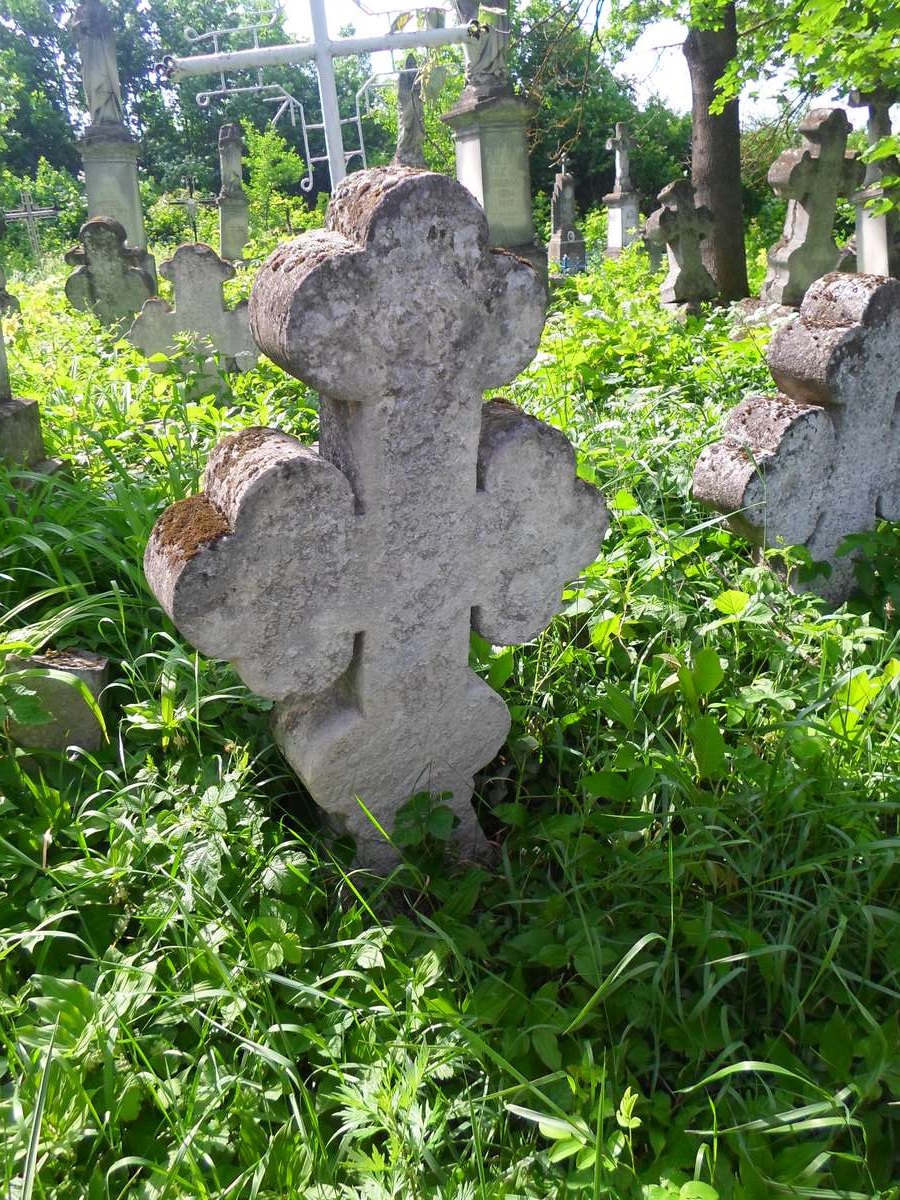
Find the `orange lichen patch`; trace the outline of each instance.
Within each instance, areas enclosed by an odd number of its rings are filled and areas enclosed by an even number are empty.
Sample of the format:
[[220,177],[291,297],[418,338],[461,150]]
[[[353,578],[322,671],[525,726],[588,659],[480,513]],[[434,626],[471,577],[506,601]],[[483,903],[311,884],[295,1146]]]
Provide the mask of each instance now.
[[502,397],[493,397],[485,402],[496,408],[499,408],[510,412],[521,413],[523,409]]
[[232,531],[224,516],[209,500],[205,495],[201,494],[176,503],[160,517],[154,530],[154,539],[164,547],[168,557],[184,562],[190,561],[201,550]]

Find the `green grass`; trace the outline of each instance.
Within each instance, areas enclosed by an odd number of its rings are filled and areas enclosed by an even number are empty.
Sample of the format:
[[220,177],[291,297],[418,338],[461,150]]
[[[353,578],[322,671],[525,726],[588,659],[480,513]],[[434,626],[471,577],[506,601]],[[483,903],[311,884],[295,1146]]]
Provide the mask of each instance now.
[[[261,422],[314,438],[314,398],[268,364],[238,381],[225,406],[190,399],[184,380],[151,374],[126,344],[109,345],[97,326],[61,306],[58,282],[18,288],[26,316],[10,323],[16,391],[40,398],[49,449],[74,466],[11,503],[0,475],[0,644],[82,646],[109,655],[114,677],[105,699],[110,741],[97,756],[44,757],[29,775],[7,744],[0,761],[0,1195],[107,1198],[530,1198],[897,1197],[900,1174],[900,846],[897,573],[892,530],[870,535],[865,593],[835,613],[811,596],[796,597],[688,495],[694,460],[743,391],[769,387],[761,342],[731,342],[725,315],[680,325],[661,313],[637,255],[565,284],[536,362],[508,393],[574,439],[582,473],[605,490],[613,518],[602,556],[565,595],[565,611],[533,645],[503,651],[475,642],[473,660],[510,703],[514,725],[506,748],[480,779],[486,826],[498,849],[492,869],[455,867],[443,860],[441,815],[413,805],[404,827],[410,862],[386,881],[352,868],[347,846],[328,837],[267,737],[268,705],[248,693],[229,666],[203,660],[180,640],[142,581],[141,557],[152,522],[169,503],[195,491],[208,452],[223,432]],[[28,693],[0,673],[0,705],[27,710]]]

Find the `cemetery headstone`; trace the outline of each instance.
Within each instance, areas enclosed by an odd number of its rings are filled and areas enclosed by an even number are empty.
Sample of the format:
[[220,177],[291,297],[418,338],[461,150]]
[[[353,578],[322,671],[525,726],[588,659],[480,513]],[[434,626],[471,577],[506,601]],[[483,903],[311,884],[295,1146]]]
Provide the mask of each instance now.
[[30,247],[34,261],[40,263],[42,256],[38,222],[42,220],[57,220],[59,213],[55,207],[40,207],[35,205],[32,194],[29,190],[24,189],[20,192],[21,204],[20,208],[2,213],[3,217],[7,222],[22,223],[26,226]]
[[661,301],[667,305],[692,307],[703,301],[714,299],[717,294],[717,285],[704,265],[701,254],[701,244],[711,233],[713,226],[713,215],[707,207],[695,204],[695,190],[689,180],[681,179],[670,184],[659,193],[658,200],[661,206],[647,220],[645,234],[650,243],[666,246],[670,270],[661,287]]
[[630,154],[637,144],[629,135],[625,123],[616,123],[615,136],[607,141],[606,148],[615,153],[615,182],[613,191],[602,197],[608,212],[607,256],[618,257],[622,250],[639,237],[639,196],[633,186],[630,176]]
[[[887,177],[900,177],[900,163],[895,155],[888,158],[867,162],[862,188],[852,196],[856,208],[855,269],[861,273],[897,276],[900,272],[900,229],[895,208],[884,212],[879,211],[879,200],[890,199],[896,203],[900,197],[895,190],[886,196],[883,180]],[[890,105],[900,99],[900,94],[886,91],[877,93],[853,93],[850,99],[851,107],[864,107],[868,109],[867,132],[869,147],[892,135]]]
[[103,216],[116,220],[125,228],[128,246],[145,254],[143,268],[155,281],[155,264],[148,252],[138,182],[137,163],[141,146],[130,134],[125,125],[117,63],[115,33],[110,15],[101,0],[82,0],[74,14],[71,27],[80,57],[84,90],[90,118],[79,144],[84,169],[89,218]]
[[127,247],[124,227],[110,218],[96,217],[89,220],[82,226],[79,235],[81,245],[68,251],[65,257],[66,264],[77,268],[66,280],[65,289],[68,300],[77,310],[93,312],[104,325],[119,326],[131,321],[147,299],[155,293],[154,281],[144,269],[145,255],[139,250]]
[[576,224],[575,180],[567,168],[567,161],[564,155],[561,164],[561,171],[556,174],[554,188],[551,200],[551,213],[552,233],[547,252],[548,262],[564,274],[583,272],[586,268],[586,249],[584,239]]
[[846,152],[847,137],[851,127],[843,109],[816,109],[810,111],[800,125],[804,145],[783,152],[770,169],[767,179],[778,197],[788,202],[783,237],[768,253],[768,272],[760,295],[764,302],[798,307],[812,282],[836,268],[839,256],[833,233],[838,197],[853,195],[862,179],[863,170],[854,152]]
[[109,678],[108,659],[89,650],[48,650],[41,654],[26,656],[8,655],[5,662],[6,672],[29,672],[25,684],[34,693],[49,719],[41,724],[23,725],[13,720],[7,721],[8,736],[23,749],[64,752],[70,745],[92,753],[100,749],[104,738],[103,731],[93,711],[78,688],[61,675],[72,676],[82,684],[97,704]]
[[398,129],[397,147],[393,160],[395,164],[418,168],[425,168],[424,147],[425,132],[422,82],[415,55],[409,54],[404,69],[399,72],[397,101]]
[[288,372],[320,391],[319,453],[274,429],[250,429],[224,439],[207,465],[204,493],[168,509],[154,528],[144,561],[149,584],[182,633],[204,653],[230,659],[250,688],[275,701],[275,737],[317,802],[356,836],[358,857],[377,867],[391,864],[395,852],[375,832],[358,801],[390,832],[399,806],[419,792],[441,796],[460,822],[455,838],[467,853],[484,843],[470,803],[474,773],[494,757],[510,728],[506,705],[468,666],[470,628],[494,644],[512,644],[533,637],[557,612],[562,585],[596,556],[607,523],[602,497],[576,475],[573,450],[563,435],[501,400],[483,404],[483,392],[508,382],[534,355],[544,322],[545,292],[536,271],[512,255],[490,251],[487,219],[468,191],[444,176],[392,166],[351,174],[335,191],[324,228],[278,248],[256,277],[250,319],[258,345]]
[[[224,283],[235,276],[235,268],[204,243],[192,243],[179,246],[172,258],[161,264],[159,273],[173,284],[174,308],[158,297],[147,300],[127,335],[128,339],[146,355],[178,356],[178,335],[187,335],[200,355],[218,354],[224,371],[247,371],[255,364],[259,353],[250,333],[247,301],[241,301],[232,310],[226,307],[223,292]],[[164,370],[165,363],[151,361],[151,369]],[[216,366],[210,360],[206,372],[214,376]]]
[[[530,261],[542,271],[546,270],[546,252],[537,245],[532,211],[530,162],[527,131],[535,107],[513,93],[506,65],[506,52],[509,33],[508,6],[503,4],[490,30],[467,44],[466,85],[457,104],[441,118],[454,131],[457,179],[474,195],[487,214],[492,245],[509,249]],[[459,17],[464,20],[473,6],[456,0]]]
[[17,398],[12,395],[2,322],[4,316],[19,309],[19,301],[7,291],[5,273],[0,268],[0,461],[43,474],[50,474],[59,467],[59,463],[46,457],[41,429],[40,414],[36,401]]
[[830,273],[812,284],[801,305],[799,318],[774,334],[767,361],[780,392],[777,396],[750,396],[740,403],[726,422],[723,440],[707,448],[699,458],[694,475],[694,496],[707,506],[728,515],[730,527],[759,546],[805,546],[814,562],[828,563],[830,575],[802,584],[791,583],[798,590],[814,590],[835,604],[845,600],[855,585],[853,556],[838,556],[838,547],[847,535],[871,530],[878,519],[900,520],[900,428],[897,421],[898,372],[900,368],[900,282],[875,276]]
[[221,186],[218,200],[219,214],[220,254],[223,259],[233,262],[241,261],[244,248],[249,240],[249,206],[242,179],[242,159],[244,147],[240,124],[226,124],[219,129],[218,144]]

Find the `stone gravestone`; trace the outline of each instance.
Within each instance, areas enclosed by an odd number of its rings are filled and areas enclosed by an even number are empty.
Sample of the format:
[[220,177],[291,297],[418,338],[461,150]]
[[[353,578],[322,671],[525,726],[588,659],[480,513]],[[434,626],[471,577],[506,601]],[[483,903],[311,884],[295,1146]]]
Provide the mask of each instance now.
[[484,842],[472,810],[473,774],[497,753],[510,727],[506,705],[468,666],[470,627],[494,644],[512,644],[536,636],[558,609],[562,585],[595,557],[607,524],[601,495],[576,477],[574,453],[563,435],[502,401],[482,404],[483,391],[509,381],[535,354],[544,321],[545,292],[536,271],[511,255],[490,251],[485,215],[463,187],[441,175],[393,167],[353,173],[336,188],[325,226],[277,249],[258,274],[251,301],[251,325],[260,347],[285,369],[321,392],[320,453],[273,429],[248,429],[221,442],[206,469],[204,493],[170,508],[155,525],[144,561],[149,584],[182,633],[204,653],[230,659],[250,688],[275,701],[275,737],[317,802],[355,834],[359,858],[381,868],[394,860],[392,848],[376,835],[357,798],[389,832],[399,806],[419,791],[443,795],[458,819],[457,842],[470,853]]
[[110,15],[101,0],[82,0],[73,16],[71,28],[80,56],[83,82],[90,120],[79,143],[84,169],[89,217],[105,216],[118,221],[126,229],[127,245],[144,255],[143,269],[155,280],[155,264],[148,252],[138,183],[137,162],[141,147],[125,127],[123,105],[117,65],[115,35]]
[[[866,163],[862,188],[852,196],[856,209],[856,258],[855,269],[861,273],[897,276],[900,272],[900,236],[896,208],[885,212],[877,212],[877,202],[885,198],[885,190],[881,182],[887,177],[900,177],[900,161],[893,155],[888,158]],[[851,107],[864,107],[868,109],[867,132],[869,147],[892,135],[890,107],[898,98],[898,92],[865,93],[853,92],[850,101]],[[887,197],[896,203],[899,198],[895,192]]]
[[842,109],[816,109],[810,111],[800,125],[804,146],[784,151],[769,170],[768,179],[778,197],[788,201],[783,237],[768,253],[769,269],[760,295],[764,302],[796,307],[814,280],[835,269],[840,254],[832,236],[838,198],[852,195],[862,180],[863,169],[854,152],[846,152],[847,137],[851,127]]
[[781,393],[774,397],[750,396],[740,403],[726,422],[724,437],[701,454],[694,473],[694,495],[702,504],[727,514],[732,529],[761,546],[805,545],[814,561],[828,563],[832,573],[796,590],[814,590],[835,604],[844,600],[854,588],[853,558],[835,554],[845,536],[872,529],[878,519],[900,520],[900,430],[897,423],[898,374],[900,370],[900,282],[875,276],[831,273],[812,284],[801,306],[799,319],[777,331],[769,347],[768,363]]
[[155,291],[154,282],[144,268],[145,257],[141,251],[127,247],[125,228],[111,218],[97,217],[89,220],[82,226],[78,236],[82,246],[69,250],[65,257],[66,264],[77,268],[66,280],[65,289],[68,300],[77,310],[93,312],[104,325],[118,326],[131,322],[144,303]]
[[669,272],[662,284],[661,299],[665,305],[694,307],[700,302],[714,299],[717,294],[717,285],[702,262],[701,242],[710,236],[713,226],[713,216],[706,206],[697,207],[695,203],[695,190],[689,180],[683,179],[671,183],[659,193],[658,198],[661,207],[648,218],[646,226],[646,238],[653,244],[665,244],[668,256]]
[[46,475],[53,473],[61,465],[55,460],[48,460],[45,454],[39,410],[36,402],[32,400],[23,400],[12,395],[2,324],[3,315],[19,310],[19,301],[7,291],[5,274],[0,268],[0,462],[23,468]]
[[[452,128],[455,142],[457,179],[475,196],[487,214],[492,245],[510,249],[543,271],[547,268],[545,251],[537,245],[532,209],[530,164],[527,129],[536,108],[514,93],[505,62],[509,32],[508,5],[492,5],[492,24],[466,45],[466,85],[457,104],[441,118]],[[477,0],[455,0],[460,22],[474,20],[467,14],[480,11]]]
[[607,140],[606,149],[614,151],[616,176],[613,191],[602,198],[608,212],[607,256],[618,257],[622,250],[638,238],[639,214],[639,197],[632,184],[630,176],[630,153],[637,143],[628,134],[627,125],[617,122],[614,137]]
[[548,262],[565,274],[583,272],[586,268],[586,249],[584,239],[576,224],[575,182],[573,176],[567,171],[567,159],[563,156],[560,172],[556,175],[551,204],[552,235],[547,250]]
[[[163,354],[171,358],[179,354],[178,335],[189,337],[200,355],[218,354],[224,371],[246,371],[254,366],[259,353],[250,333],[247,301],[241,301],[232,310],[226,307],[223,294],[223,284],[235,276],[235,268],[204,243],[189,243],[179,247],[172,258],[161,264],[159,273],[174,285],[174,308],[160,298],[147,299],[127,335],[132,344],[149,356]],[[206,362],[205,373],[212,376],[217,372],[211,359]],[[150,368],[164,371],[165,363],[150,361]]]
[[241,261],[244,247],[249,240],[249,207],[242,179],[242,157],[244,148],[240,124],[226,124],[220,128],[218,137],[221,189],[218,197],[220,240],[220,254],[223,259],[233,262]]

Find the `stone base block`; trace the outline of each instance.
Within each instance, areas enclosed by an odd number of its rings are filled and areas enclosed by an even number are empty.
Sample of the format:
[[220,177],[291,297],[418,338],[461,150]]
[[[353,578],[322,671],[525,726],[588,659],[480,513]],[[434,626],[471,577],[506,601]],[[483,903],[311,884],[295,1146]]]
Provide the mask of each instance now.
[[24,726],[10,720],[7,724],[7,732],[10,738],[23,748],[64,752],[70,745],[95,753],[102,745],[103,733],[96,717],[78,690],[69,683],[54,677],[50,672],[66,672],[82,681],[95,701],[99,701],[100,695],[108,680],[108,660],[93,652],[72,650],[50,651],[38,655],[24,657],[8,655],[4,669],[8,672],[37,670],[36,676],[23,680],[24,685],[37,694],[41,704],[53,719],[46,724]]
[[561,229],[553,234],[547,248],[547,258],[552,270],[554,268],[564,274],[575,274],[586,270],[586,246],[583,238],[575,228]]
[[39,409],[35,401],[11,398],[0,401],[0,461],[28,467],[35,467],[45,459]]

